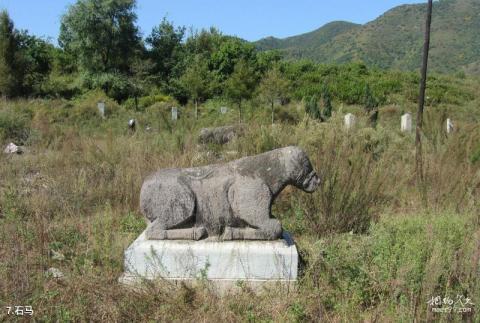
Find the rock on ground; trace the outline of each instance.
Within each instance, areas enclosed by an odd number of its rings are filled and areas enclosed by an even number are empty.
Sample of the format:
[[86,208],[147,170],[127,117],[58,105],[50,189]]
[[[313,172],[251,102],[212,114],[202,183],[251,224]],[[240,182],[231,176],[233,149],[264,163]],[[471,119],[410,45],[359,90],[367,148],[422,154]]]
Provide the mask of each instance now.
[[64,278],[64,274],[59,269],[52,267],[45,272],[45,274],[47,277],[51,277],[57,279],[59,279]]
[[4,153],[7,154],[19,154],[23,153],[22,147],[20,146],[15,145],[14,143],[9,143],[4,150]]
[[198,138],[199,142],[203,144],[207,144],[210,143],[223,145],[231,141],[235,138],[243,133],[243,127],[239,126],[226,126],[222,127],[210,128],[205,128],[201,129],[200,134]]

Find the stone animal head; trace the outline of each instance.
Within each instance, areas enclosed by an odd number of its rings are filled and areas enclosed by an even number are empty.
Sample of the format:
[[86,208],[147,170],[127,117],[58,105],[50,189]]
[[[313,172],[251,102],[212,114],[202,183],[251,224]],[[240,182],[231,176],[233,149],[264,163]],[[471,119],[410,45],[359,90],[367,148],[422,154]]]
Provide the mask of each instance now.
[[303,190],[308,193],[314,192],[320,184],[320,180],[312,166],[312,165],[305,151],[298,147],[293,146],[285,148],[286,157],[287,163],[286,165],[288,170],[292,172],[293,176],[294,176],[292,185],[298,188]]

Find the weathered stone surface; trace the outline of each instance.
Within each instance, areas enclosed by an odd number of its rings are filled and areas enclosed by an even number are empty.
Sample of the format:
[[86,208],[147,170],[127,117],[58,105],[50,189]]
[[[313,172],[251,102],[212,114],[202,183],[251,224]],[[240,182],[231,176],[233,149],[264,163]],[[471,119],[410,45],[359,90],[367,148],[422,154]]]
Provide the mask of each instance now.
[[448,134],[453,133],[455,129],[452,120],[448,118],[446,122],[446,130]]
[[271,217],[271,207],[278,194],[289,184],[308,192],[313,192],[320,182],[306,154],[302,149],[292,146],[245,158],[226,163],[186,169],[165,169],[151,175],[144,181],[140,196],[141,210],[150,223],[146,230],[147,239],[168,240],[197,240],[208,237],[219,237],[223,240],[271,240],[278,239],[283,231],[279,221]]
[[200,143],[205,144],[211,143],[223,145],[231,141],[238,136],[243,135],[243,127],[239,126],[226,126],[222,127],[210,128],[205,128],[201,129],[198,139]]
[[409,113],[405,113],[401,118],[401,131],[404,132],[411,132],[412,130],[412,115]]
[[101,117],[104,118],[105,118],[105,102],[101,101],[97,103],[97,108]]
[[45,276],[50,277],[57,279],[61,279],[65,277],[63,273],[59,269],[52,267],[45,272]]
[[13,143],[9,143],[4,150],[4,153],[7,154],[22,154],[23,152],[22,147],[18,146]]
[[348,130],[354,128],[354,127],[356,123],[356,118],[353,114],[349,113],[346,116],[345,114],[344,120],[345,128]]
[[136,120],[134,119],[130,119],[128,122],[128,127],[131,131],[135,131],[136,129]]
[[172,121],[176,121],[178,118],[179,113],[178,112],[178,108],[176,107],[172,107],[171,110],[171,115]]
[[285,235],[283,240],[269,241],[225,241],[221,242],[208,240],[196,241],[147,240],[144,231],[129,247],[125,252],[124,263],[125,273],[119,280],[124,283],[134,283],[143,279],[163,279],[174,282],[193,282],[199,280],[206,279],[220,290],[225,291],[237,285],[239,281],[249,283],[250,287],[261,287],[269,283],[293,284],[297,280],[298,270],[298,253],[295,245],[289,236]]

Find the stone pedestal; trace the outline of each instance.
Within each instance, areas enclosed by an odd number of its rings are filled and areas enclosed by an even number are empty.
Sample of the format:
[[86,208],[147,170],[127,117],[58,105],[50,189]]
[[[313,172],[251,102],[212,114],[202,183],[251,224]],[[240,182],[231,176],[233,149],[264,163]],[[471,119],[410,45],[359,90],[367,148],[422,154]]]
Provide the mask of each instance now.
[[125,272],[120,281],[127,284],[131,284],[143,279],[163,279],[176,282],[181,281],[188,281],[193,282],[206,279],[224,291],[242,284],[246,284],[256,289],[266,285],[274,285],[279,283],[291,286],[296,282],[298,270],[298,254],[297,249],[288,234],[284,234],[284,239],[275,241],[212,241],[146,240],[144,231],[129,247],[125,252]]

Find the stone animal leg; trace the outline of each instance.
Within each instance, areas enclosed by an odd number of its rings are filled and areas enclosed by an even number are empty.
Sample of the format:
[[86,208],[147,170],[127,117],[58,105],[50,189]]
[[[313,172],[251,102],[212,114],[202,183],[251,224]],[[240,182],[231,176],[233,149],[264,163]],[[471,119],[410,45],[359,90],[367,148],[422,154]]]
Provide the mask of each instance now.
[[206,235],[205,227],[195,226],[195,196],[189,187],[185,184],[174,179],[168,178],[154,178],[153,180],[146,182],[142,188],[141,197],[141,207],[144,214],[151,222],[146,229],[146,238],[150,240],[163,240],[167,239],[174,240],[198,240]]
[[223,236],[223,240],[274,240],[280,238],[282,231],[281,225],[279,221],[275,219],[269,219],[268,223],[261,228],[256,229],[247,227],[248,228],[244,228],[226,227]]
[[282,232],[282,228],[279,221],[270,217],[270,208],[273,197],[269,189],[264,183],[259,180],[245,179],[247,180],[239,181],[232,186],[229,191],[229,200],[231,204],[234,219],[237,219],[246,224],[246,227],[236,227],[231,225],[226,227],[223,236],[223,240],[274,240],[279,238]]
[[205,237],[207,233],[206,229],[202,226],[203,227],[196,227],[181,229],[166,229],[160,220],[156,220],[147,226],[146,233],[146,238],[149,240],[199,240]]

